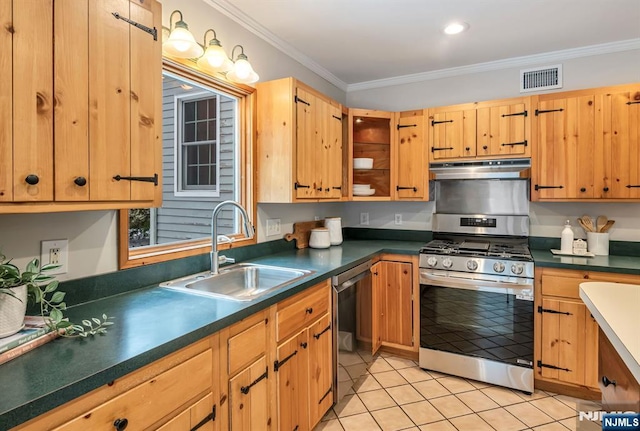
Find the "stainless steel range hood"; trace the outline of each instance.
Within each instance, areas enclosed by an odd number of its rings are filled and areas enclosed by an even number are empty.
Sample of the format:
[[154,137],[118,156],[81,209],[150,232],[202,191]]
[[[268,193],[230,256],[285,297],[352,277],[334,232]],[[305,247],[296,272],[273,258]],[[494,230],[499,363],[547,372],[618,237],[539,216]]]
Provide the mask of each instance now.
[[429,166],[430,172],[434,173],[436,180],[475,179],[493,179],[516,178],[530,178],[531,159],[527,158],[523,159],[508,159],[486,160],[460,161],[453,162],[431,163]]

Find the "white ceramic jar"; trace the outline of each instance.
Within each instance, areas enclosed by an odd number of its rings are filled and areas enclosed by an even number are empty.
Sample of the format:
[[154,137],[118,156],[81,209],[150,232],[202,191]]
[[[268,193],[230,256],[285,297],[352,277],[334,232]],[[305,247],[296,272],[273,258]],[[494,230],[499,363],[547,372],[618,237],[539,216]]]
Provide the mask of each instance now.
[[341,222],[341,217],[326,217],[325,220],[325,227],[329,230],[330,240],[330,245],[340,245],[343,241]]
[[330,241],[330,236],[329,229],[325,228],[315,228],[311,230],[309,242],[309,247],[318,249],[329,248],[331,244]]

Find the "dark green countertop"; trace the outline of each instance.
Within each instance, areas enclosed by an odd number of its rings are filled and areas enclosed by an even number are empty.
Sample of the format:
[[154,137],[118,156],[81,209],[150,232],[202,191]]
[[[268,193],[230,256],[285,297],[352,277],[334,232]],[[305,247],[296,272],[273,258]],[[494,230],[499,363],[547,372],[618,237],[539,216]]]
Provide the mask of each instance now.
[[531,250],[536,267],[548,267],[568,269],[583,270],[631,274],[640,274],[640,256],[616,256],[612,255],[606,256],[584,257],[560,256],[553,255],[548,249],[544,250],[538,250]]
[[67,315],[72,321],[105,314],[114,317],[115,323],[106,335],[84,340],[59,338],[1,366],[0,381],[0,430],[6,430],[52,409],[184,347],[250,315],[383,252],[399,254],[417,254],[424,241],[350,240],[341,245],[322,250],[307,249],[286,251],[250,260],[252,262],[312,270],[316,272],[300,281],[253,301],[243,302],[210,298],[152,286],[88,302],[69,308]]
[[[171,273],[172,268],[183,267],[188,260],[115,273],[86,280],[75,280],[61,289],[87,287],[79,296],[100,292],[114,291],[119,294],[100,299],[90,298],[68,310],[68,315],[72,321],[100,315],[104,313],[114,317],[114,324],[106,335],[84,340],[58,339],[0,366],[0,430],[6,430],[52,409],[184,347],[248,316],[383,252],[399,254],[417,254],[426,239],[416,235],[416,241],[374,240],[346,240],[342,245],[323,250],[306,249],[300,250],[288,249],[284,251],[274,242],[255,246],[265,256],[248,259],[241,257],[237,260],[317,271],[300,281],[251,302],[240,302],[211,298],[160,288],[155,284],[130,290],[120,284],[140,286],[148,277]],[[590,258],[556,258],[547,250],[532,250],[536,265],[551,267],[640,274],[640,257],[614,256]],[[206,256],[195,260],[200,265],[207,261]],[[203,271],[199,266],[192,273]],[[238,248],[235,253],[247,253]]]

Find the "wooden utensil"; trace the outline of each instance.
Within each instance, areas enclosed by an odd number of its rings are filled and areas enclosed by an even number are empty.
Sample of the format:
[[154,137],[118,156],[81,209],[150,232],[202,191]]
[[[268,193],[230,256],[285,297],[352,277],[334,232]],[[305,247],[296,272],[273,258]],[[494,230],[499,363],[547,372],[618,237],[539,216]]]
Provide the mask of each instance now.
[[603,232],[603,230],[602,230],[607,223],[608,220],[606,216],[601,216],[598,216],[596,220],[596,231],[599,232]]
[[595,228],[592,221],[591,217],[587,216],[588,215],[583,215],[580,219],[579,218],[581,226],[585,229],[586,232],[595,232]]
[[311,231],[311,229],[324,226],[324,220],[315,220],[317,221],[298,222],[293,224],[293,233],[287,234],[283,238],[288,241],[296,240],[296,248],[301,249],[308,247]]
[[609,230],[613,225],[615,222],[615,220],[608,220],[605,224],[601,229],[600,232],[604,233],[609,231]]

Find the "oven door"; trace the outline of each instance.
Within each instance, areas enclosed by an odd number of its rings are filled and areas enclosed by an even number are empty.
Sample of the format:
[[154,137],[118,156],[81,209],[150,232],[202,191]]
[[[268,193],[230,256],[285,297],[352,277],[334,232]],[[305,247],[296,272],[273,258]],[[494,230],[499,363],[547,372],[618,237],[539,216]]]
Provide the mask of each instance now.
[[475,357],[533,369],[533,324],[534,312],[533,291],[534,287],[532,279],[483,275],[424,269],[420,269],[420,347],[435,350]]

